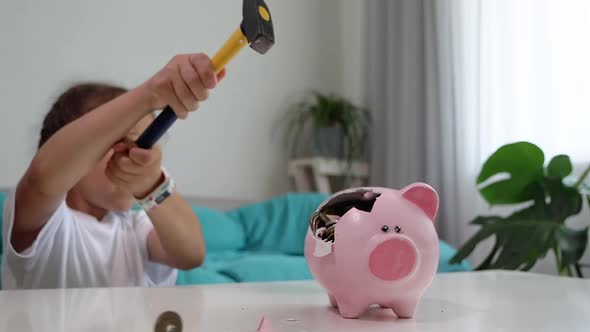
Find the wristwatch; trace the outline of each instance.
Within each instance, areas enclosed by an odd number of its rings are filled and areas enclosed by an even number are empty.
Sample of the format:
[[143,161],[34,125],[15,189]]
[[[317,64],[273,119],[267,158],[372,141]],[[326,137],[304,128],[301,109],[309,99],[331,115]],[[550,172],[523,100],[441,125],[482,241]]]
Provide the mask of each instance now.
[[162,168],[162,172],[164,176],[164,181],[153,191],[144,198],[140,199],[137,199],[137,204],[143,209],[147,212],[161,204],[169,197],[171,196],[175,188],[175,184],[172,178],[165,168]]

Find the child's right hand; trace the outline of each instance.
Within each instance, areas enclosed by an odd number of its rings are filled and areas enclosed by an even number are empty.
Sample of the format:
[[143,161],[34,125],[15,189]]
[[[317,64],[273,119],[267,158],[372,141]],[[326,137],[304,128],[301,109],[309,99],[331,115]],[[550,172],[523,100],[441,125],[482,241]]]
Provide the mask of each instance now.
[[196,111],[199,107],[200,102],[206,101],[209,96],[210,90],[215,88],[217,84],[225,75],[225,69],[217,75],[210,59],[206,54],[195,54],[177,55],[160,71],[141,86],[147,90],[148,96],[151,100],[151,110],[157,110],[162,109],[168,105],[172,108],[180,119],[185,119],[189,112]]

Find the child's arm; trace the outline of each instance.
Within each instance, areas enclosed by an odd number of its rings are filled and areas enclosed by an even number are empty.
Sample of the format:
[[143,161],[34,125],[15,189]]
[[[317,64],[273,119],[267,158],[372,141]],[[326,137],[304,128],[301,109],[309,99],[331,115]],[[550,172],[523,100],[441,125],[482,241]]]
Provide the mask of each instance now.
[[165,201],[157,207],[151,210],[148,214],[154,226],[154,230],[149,234],[147,244],[151,260],[177,268],[187,270],[198,267],[204,262],[206,250],[202,236],[201,227],[195,214],[179,193],[175,192]]
[[[205,256],[205,248],[199,221],[196,215],[180,194],[175,191],[158,206],[148,211],[148,215],[154,227],[147,239],[147,244],[150,260],[177,268],[187,270],[201,265]],[[114,147],[115,154],[108,163],[106,174],[114,184],[132,193],[135,197],[142,198],[148,195],[163,182],[164,178],[161,166],[162,157],[160,147],[155,147],[148,150],[140,149],[131,142],[121,142]]]
[[115,143],[125,137],[130,129],[141,119],[154,110],[170,105],[181,119],[186,118],[188,112],[198,109],[198,102],[207,98],[208,89],[214,88],[216,83],[215,71],[206,55],[185,55],[175,57],[167,66],[144,84],[89,113],[61,129],[46,142],[37,154],[17,186],[14,224],[11,242],[17,251],[21,251],[30,246],[53,212],[60,204],[69,190],[89,172],[112,148]]

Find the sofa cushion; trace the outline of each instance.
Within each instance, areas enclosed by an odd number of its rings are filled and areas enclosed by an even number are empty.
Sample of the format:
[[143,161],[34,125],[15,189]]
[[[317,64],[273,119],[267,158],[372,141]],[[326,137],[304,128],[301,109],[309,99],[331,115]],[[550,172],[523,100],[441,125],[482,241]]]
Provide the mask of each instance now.
[[182,286],[191,285],[216,284],[235,283],[235,280],[229,277],[214,270],[206,268],[199,268],[194,270],[186,271],[179,271],[176,283],[176,285]]
[[209,208],[194,206],[193,209],[200,221],[203,235],[206,245],[207,251],[228,250],[240,250],[245,248],[246,244],[246,236],[243,225],[237,220],[218,210]]
[[438,268],[436,273],[446,273],[453,272],[470,271],[472,268],[470,264],[465,260],[460,264],[450,264],[450,261],[455,254],[456,254],[457,250],[442,240],[439,240],[439,251],[440,251]]
[[280,254],[272,254],[250,253],[241,259],[230,262],[220,269],[219,272],[238,282],[265,282],[282,281],[305,280],[312,280],[313,277],[303,256],[292,256]]
[[304,255],[304,242],[310,216],[315,210],[329,195],[324,194],[308,193],[290,193],[269,200],[247,205],[227,212],[227,215],[238,220],[243,225],[246,235],[246,248],[251,251],[260,251],[286,254],[291,255]]

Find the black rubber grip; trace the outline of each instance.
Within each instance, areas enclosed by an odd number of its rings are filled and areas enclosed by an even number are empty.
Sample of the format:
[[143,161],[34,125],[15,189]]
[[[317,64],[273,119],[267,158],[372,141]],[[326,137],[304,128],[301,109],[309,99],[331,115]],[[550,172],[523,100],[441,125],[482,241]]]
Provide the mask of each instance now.
[[150,125],[141,135],[136,142],[137,146],[143,149],[149,149],[153,147],[173,124],[177,119],[176,113],[172,109],[169,105],[163,111]]

